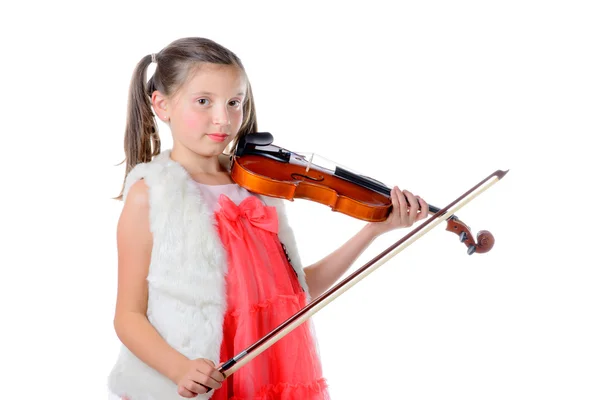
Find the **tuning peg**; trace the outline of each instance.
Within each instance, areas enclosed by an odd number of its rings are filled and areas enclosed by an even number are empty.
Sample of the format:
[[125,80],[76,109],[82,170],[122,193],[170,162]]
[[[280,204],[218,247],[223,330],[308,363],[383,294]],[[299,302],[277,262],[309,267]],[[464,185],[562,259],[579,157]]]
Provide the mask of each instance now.
[[476,248],[477,249],[475,245],[471,245],[471,247],[470,245],[467,251],[468,255],[471,255],[476,252]]

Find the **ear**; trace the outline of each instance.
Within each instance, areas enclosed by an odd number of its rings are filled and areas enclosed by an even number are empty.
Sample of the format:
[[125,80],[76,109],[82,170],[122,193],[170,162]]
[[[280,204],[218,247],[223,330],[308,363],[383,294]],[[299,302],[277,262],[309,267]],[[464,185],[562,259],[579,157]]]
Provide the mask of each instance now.
[[162,93],[158,91],[154,91],[152,94],[152,105],[155,113],[159,119],[167,123],[170,119],[168,111],[168,99]]

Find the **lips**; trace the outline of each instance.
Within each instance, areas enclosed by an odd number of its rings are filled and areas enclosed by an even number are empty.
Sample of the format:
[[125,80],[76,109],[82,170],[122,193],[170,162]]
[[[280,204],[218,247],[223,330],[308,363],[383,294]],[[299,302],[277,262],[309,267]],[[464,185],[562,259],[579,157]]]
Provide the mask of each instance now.
[[207,135],[210,139],[214,141],[221,142],[225,140],[228,136],[228,134],[222,133],[210,133],[212,134],[207,134]]

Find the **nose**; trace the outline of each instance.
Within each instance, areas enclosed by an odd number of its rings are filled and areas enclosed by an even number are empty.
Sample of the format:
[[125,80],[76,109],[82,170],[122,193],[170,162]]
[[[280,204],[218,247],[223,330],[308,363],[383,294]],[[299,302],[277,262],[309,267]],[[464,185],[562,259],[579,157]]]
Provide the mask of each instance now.
[[229,117],[227,110],[225,107],[221,107],[223,108],[216,108],[213,117],[213,124],[221,126],[225,126],[230,124]]

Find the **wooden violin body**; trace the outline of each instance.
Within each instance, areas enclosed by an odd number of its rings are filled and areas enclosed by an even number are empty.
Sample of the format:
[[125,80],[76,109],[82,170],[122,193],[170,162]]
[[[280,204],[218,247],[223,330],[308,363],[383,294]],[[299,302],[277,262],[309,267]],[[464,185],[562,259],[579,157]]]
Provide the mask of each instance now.
[[328,206],[334,211],[340,212],[365,221],[382,221],[386,219],[391,209],[391,201],[389,197],[371,190],[367,190],[337,176],[314,170],[307,171],[300,165],[285,163],[257,155],[247,155],[235,159],[231,171],[232,179],[242,187],[251,188],[253,192],[265,195],[289,200],[304,199],[316,202]]

